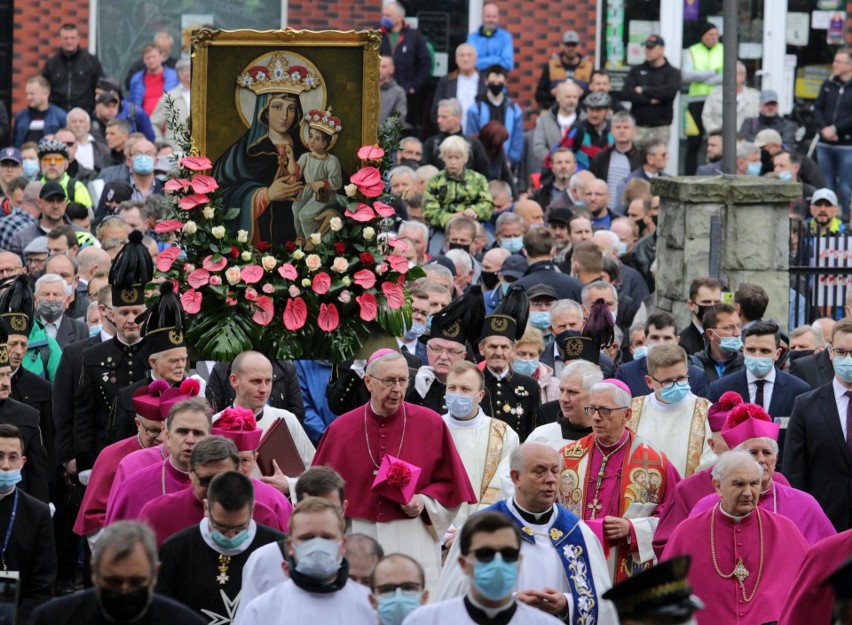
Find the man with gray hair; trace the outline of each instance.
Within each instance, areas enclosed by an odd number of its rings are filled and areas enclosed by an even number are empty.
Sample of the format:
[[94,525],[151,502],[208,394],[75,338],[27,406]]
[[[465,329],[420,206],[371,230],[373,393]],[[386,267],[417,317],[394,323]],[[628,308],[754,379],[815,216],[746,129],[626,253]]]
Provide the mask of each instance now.
[[[600,598],[611,586],[610,574],[601,544],[590,528],[558,501],[561,456],[548,445],[540,442],[527,442],[514,449],[509,457],[509,474],[514,489],[508,497],[470,517],[466,523],[477,523],[480,514],[497,512],[506,517],[518,528],[521,537],[520,554],[523,561],[517,581],[510,589],[516,593],[516,600],[572,623],[584,622],[615,625],[618,621],[611,603]],[[446,560],[448,565],[444,568],[434,601],[443,601],[464,595],[468,587],[462,568],[448,564],[457,563],[467,549],[460,538],[454,541]]]
[[627,386],[619,380],[607,379],[592,386],[585,412],[591,419],[593,432],[563,449],[559,484],[560,501],[589,524],[597,525],[598,534],[609,542],[611,570],[616,581],[623,580],[655,559],[652,542],[658,519],[653,514],[657,507],[665,502],[680,476],[665,454],[649,441],[638,436],[626,426],[632,417],[631,397]]
[[390,170],[388,174],[388,179],[390,183],[391,193],[403,201],[411,191],[416,179],[416,174],[414,170],[405,165],[398,165]]
[[203,625],[208,622],[189,608],[173,600],[154,593],[159,565],[155,537],[149,528],[138,522],[117,522],[105,529],[93,552],[91,562],[93,589],[55,599],[37,608],[28,622],[34,625],[52,625],[56,623],[67,625],[88,625],[102,621],[119,624],[140,623],[168,623],[172,625]]
[[[406,360],[398,353],[391,350],[379,350],[368,359],[363,380],[370,394],[370,401],[343,415],[329,425],[314,458],[314,464],[328,466],[337,471],[347,483],[348,512],[352,531],[374,537],[387,551],[403,553],[421,562],[426,572],[427,589],[436,585],[441,566],[439,542],[463,502],[474,504],[477,500],[446,424],[434,410],[403,401],[410,382],[410,375]],[[413,488],[392,486],[386,478],[392,464],[411,471],[415,468],[421,470]],[[365,446],[353,446],[353,441],[364,439]]]
[[451,136],[460,136],[469,144],[469,158],[466,167],[487,177],[488,177],[488,160],[483,147],[478,139],[464,135],[462,127],[462,120],[464,116],[464,110],[458,99],[450,98],[438,101],[437,112],[437,124],[439,132],[425,141],[423,148],[423,162],[430,164],[441,170],[446,168],[440,154],[440,147],[444,140]]
[[548,444],[557,452],[567,445],[592,433],[592,420],[585,412],[591,387],[604,379],[599,366],[584,360],[574,360],[565,365],[559,377],[559,400],[542,405],[539,409],[540,421],[546,418],[550,421],[534,429],[527,439],[527,442],[536,441]]
[[409,162],[420,163],[422,159],[423,154],[421,141],[417,138],[412,136],[408,136],[400,140],[399,147],[396,154],[396,159],[399,164],[406,164],[403,162]]
[[34,303],[36,311],[36,318],[43,328],[46,335],[56,340],[61,349],[73,342],[85,339],[89,336],[88,325],[84,322],[76,320],[65,314],[71,300],[69,292],[73,293],[73,288],[67,284],[63,277],[54,273],[46,273],[36,281],[34,293]]
[[[455,51],[456,70],[439,79],[436,88],[430,117],[434,123],[437,119],[439,102],[451,98],[459,99],[463,111],[467,111],[474,103],[478,97],[483,96],[487,91],[484,77],[477,70],[478,55],[475,47],[467,43],[459,44]],[[467,133],[467,116],[464,115],[461,123]]]
[[713,471],[713,485],[717,492],[716,503],[710,508],[682,522],[674,531],[660,559],[667,560],[680,555],[689,555],[692,559],[688,580],[707,607],[701,613],[701,623],[763,623],[779,621],[783,607],[808,548],[808,544],[794,523],[784,516],[761,510],[758,506],[763,470],[750,453],[740,450],[727,452],[717,461]]
[[429,229],[427,225],[418,221],[406,221],[401,223],[398,229],[398,235],[409,239],[414,242],[416,254],[416,264],[422,267],[428,262],[429,258],[427,251],[429,239]]
[[77,142],[75,159],[81,167],[98,172],[96,165],[109,151],[106,145],[97,141],[90,133],[91,129],[91,118],[89,113],[80,107],[69,110],[67,117],[66,127],[73,132]]

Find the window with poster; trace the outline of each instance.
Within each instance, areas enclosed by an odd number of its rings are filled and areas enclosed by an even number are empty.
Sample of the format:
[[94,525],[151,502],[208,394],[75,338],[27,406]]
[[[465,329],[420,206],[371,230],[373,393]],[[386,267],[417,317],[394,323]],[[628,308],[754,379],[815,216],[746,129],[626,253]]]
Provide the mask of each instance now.
[[661,0],[603,0],[601,12],[602,20],[602,35],[599,64],[611,74],[612,91],[620,90],[630,67],[644,62],[644,42],[648,36],[659,33],[660,22]]

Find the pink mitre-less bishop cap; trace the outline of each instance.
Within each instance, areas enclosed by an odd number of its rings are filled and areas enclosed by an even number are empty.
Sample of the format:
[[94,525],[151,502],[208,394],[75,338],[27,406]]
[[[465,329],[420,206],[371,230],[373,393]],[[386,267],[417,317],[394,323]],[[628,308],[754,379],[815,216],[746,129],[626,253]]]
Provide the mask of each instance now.
[[373,353],[367,360],[367,364],[371,363],[377,359],[386,355],[393,354],[399,354],[399,352],[390,348],[381,348]]
[[720,432],[723,428],[728,417],[732,410],[743,403],[743,398],[737,393],[733,391],[726,391],[719,399],[716,403],[712,404],[708,411],[707,417],[711,432]]
[[603,379],[601,383],[611,384],[616,386],[620,388],[626,392],[626,393],[632,397],[632,394],[627,384],[620,380],[613,378]]
[[732,410],[723,427],[721,433],[722,437],[731,449],[752,438],[767,437],[777,442],[780,429],[780,425],[773,422],[767,412],[761,407],[755,404],[743,403]]

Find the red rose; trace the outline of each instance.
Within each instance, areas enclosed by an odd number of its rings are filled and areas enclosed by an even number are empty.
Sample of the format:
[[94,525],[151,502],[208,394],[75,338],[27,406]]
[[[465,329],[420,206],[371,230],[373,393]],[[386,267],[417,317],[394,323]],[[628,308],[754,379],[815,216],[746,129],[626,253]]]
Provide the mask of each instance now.
[[293,241],[287,241],[285,244],[285,250],[289,253],[293,253],[296,249],[296,243]]
[[237,259],[240,255],[240,251],[236,246],[232,246],[231,250],[230,251],[230,255],[233,259]]
[[374,264],[375,262],[374,258],[372,254],[368,252],[364,252],[359,255],[359,259],[364,266]]
[[257,245],[257,250],[261,252],[265,252],[269,250],[270,246],[269,242],[265,241],[260,241]]
[[345,250],[345,243],[341,242],[335,242],[334,245],[335,252],[339,255],[343,254]]

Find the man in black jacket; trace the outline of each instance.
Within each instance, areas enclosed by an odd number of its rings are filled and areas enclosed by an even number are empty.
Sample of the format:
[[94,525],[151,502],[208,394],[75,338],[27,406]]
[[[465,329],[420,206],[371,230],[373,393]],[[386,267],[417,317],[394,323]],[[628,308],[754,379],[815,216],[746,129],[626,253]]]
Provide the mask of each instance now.
[[681,72],[669,63],[665,56],[665,41],[658,35],[650,35],[645,42],[646,61],[640,65],[632,67],[626,78],[622,91],[618,96],[620,100],[632,102],[631,112],[639,129],[637,136],[640,143],[653,138],[662,140],[668,143],[673,116],[673,105],[681,83]]
[[75,107],[80,107],[91,114],[94,109],[95,86],[99,78],[103,76],[103,71],[98,58],[80,47],[80,36],[76,25],[68,23],[62,25],[59,32],[60,42],[60,51],[47,59],[42,70],[42,75],[51,84],[50,102],[67,111]]
[[836,52],[832,66],[833,73],[822,85],[814,107],[815,119],[820,131],[820,140],[817,147],[818,161],[830,188],[840,196],[840,205],[843,220],[848,222],[852,189],[852,180],[848,174],[852,164],[852,48],[843,48]]
[[712,383],[724,376],[737,372],[744,368],[743,344],[741,338],[742,327],[740,318],[734,307],[728,304],[721,303],[716,305],[703,315],[702,322],[706,337],[706,348],[702,351],[693,354],[690,358],[689,364],[704,369],[708,383]]
[[619,184],[633,171],[642,166],[642,153],[637,147],[633,140],[636,134],[636,124],[634,119],[629,113],[622,111],[612,116],[611,123],[611,131],[615,143],[607,147],[592,159],[589,168],[595,177],[606,181],[610,193],[609,208],[614,209],[621,204],[622,198],[616,197]]

